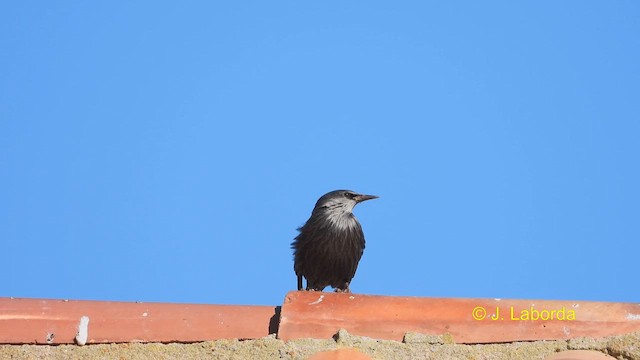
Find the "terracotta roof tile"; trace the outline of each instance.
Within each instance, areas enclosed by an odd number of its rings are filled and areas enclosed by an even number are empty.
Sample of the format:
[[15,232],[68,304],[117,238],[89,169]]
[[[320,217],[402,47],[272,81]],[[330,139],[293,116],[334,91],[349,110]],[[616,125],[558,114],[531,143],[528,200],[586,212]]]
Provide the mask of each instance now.
[[472,299],[396,297],[320,292],[289,292],[286,297],[282,310],[278,338],[285,340],[304,338],[330,338],[342,327],[352,334],[374,338],[402,341],[407,332],[435,335],[449,336],[455,343],[494,343],[520,341],[564,339],[579,337],[601,337],[623,334],[640,330],[640,304],[577,301]]
[[[119,302],[5,298],[0,298],[0,329],[10,329],[10,331],[0,331],[0,343],[25,344],[66,344],[79,342],[86,333],[86,343],[139,342],[192,342],[216,339],[254,339],[266,336],[277,327],[276,306],[246,306]],[[85,317],[85,327],[80,320]]]
[[[0,298],[0,344],[77,344],[148,342],[195,342],[220,339],[258,339],[277,332],[278,339],[332,339],[340,329],[346,329],[341,333],[372,338],[430,344],[463,343],[494,343],[539,340],[560,340],[581,337],[601,337],[625,334],[640,330],[640,304],[575,301],[473,299],[397,297],[321,292],[291,292],[286,295],[281,315],[279,306],[251,306],[180,304]],[[341,338],[339,333],[336,338],[339,345]]]

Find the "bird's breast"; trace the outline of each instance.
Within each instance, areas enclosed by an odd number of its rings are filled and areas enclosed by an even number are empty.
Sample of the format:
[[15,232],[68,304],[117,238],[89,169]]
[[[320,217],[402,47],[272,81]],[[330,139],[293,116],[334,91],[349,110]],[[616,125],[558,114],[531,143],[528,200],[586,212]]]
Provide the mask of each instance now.
[[339,230],[343,230],[345,231],[360,227],[356,217],[351,213],[328,213],[327,216],[326,221],[333,227]]

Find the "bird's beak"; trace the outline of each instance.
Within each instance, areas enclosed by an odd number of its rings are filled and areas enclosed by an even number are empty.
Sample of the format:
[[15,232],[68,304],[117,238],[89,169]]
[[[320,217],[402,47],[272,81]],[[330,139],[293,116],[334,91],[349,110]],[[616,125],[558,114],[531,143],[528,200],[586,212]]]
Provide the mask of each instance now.
[[358,203],[368,200],[373,199],[375,199],[379,197],[374,195],[369,195],[359,194],[354,197],[354,200]]

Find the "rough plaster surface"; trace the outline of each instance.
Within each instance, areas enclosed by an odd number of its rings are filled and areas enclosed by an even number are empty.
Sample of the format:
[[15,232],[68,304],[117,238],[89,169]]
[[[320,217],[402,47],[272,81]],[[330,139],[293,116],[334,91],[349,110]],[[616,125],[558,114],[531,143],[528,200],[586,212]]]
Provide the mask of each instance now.
[[273,336],[255,340],[221,340],[188,344],[172,343],[168,344],[152,343],[101,344],[84,346],[70,345],[51,346],[45,345],[0,345],[0,359],[50,359],[54,360],[71,359],[239,359],[305,359],[319,351],[332,350],[340,348],[353,348],[376,359],[484,359],[488,360],[527,359],[543,359],[547,356],[560,351],[569,350],[596,350],[622,360],[640,360],[640,332],[619,336],[597,339],[584,338],[567,340],[523,342],[500,344],[468,345],[453,344],[448,337],[422,336],[418,334],[407,334],[404,342],[371,339],[352,335],[342,330],[331,340],[304,339],[285,342],[278,340]]

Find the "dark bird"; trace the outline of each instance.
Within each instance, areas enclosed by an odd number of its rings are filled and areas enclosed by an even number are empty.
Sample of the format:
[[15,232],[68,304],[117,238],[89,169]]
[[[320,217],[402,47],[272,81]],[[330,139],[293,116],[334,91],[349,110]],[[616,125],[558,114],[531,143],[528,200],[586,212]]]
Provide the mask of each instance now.
[[360,224],[352,212],[354,207],[359,203],[368,200],[378,198],[377,196],[359,194],[349,190],[336,190],[323,195],[317,202],[310,217],[304,225],[298,229],[299,233],[291,245],[294,252],[294,269],[297,276],[297,284],[298,290],[302,290],[302,277],[306,278],[307,283],[306,290],[321,291],[329,285],[337,292],[350,292],[349,285],[354,276],[365,247],[365,238]]

